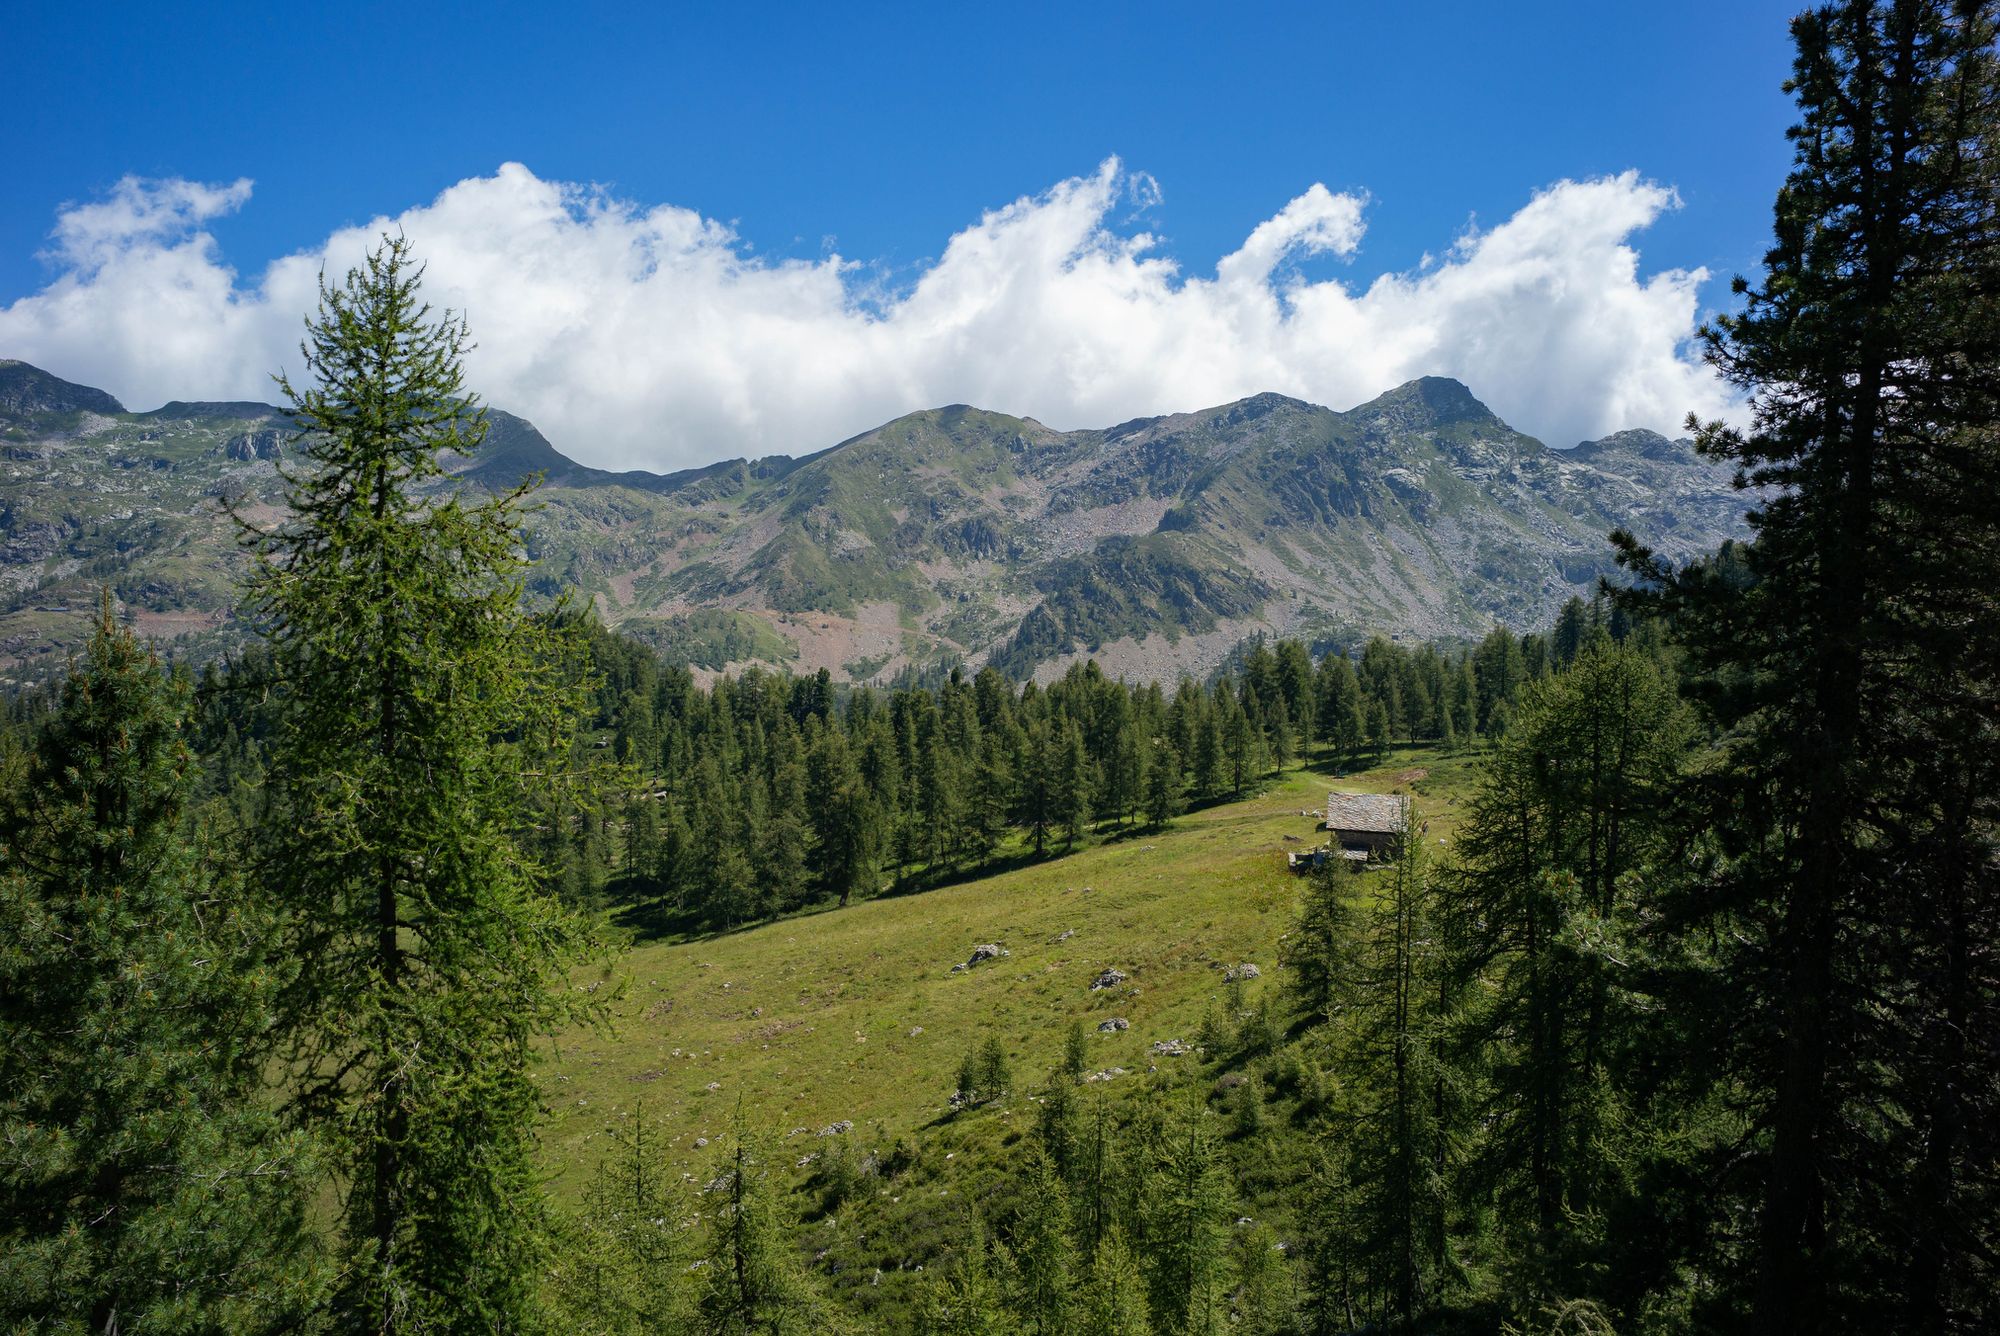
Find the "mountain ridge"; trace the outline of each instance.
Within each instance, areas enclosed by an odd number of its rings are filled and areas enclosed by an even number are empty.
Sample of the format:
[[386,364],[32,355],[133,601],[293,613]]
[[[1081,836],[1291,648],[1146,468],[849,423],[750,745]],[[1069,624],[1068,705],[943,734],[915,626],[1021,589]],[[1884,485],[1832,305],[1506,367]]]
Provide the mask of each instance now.
[[[1722,470],[1655,432],[1626,431],[1561,451],[1512,429],[1458,380],[1426,376],[1342,412],[1269,391],[1209,408],[1070,432],[964,403],[917,410],[809,454],[724,460],[668,474],[597,469],[569,458],[524,418],[489,408],[489,437],[476,455],[445,461],[461,480],[498,492],[542,473],[532,541],[534,593],[578,592],[608,621],[705,673],[757,663],[860,681],[959,662],[1040,677],[1088,654],[1131,676],[1207,672],[1247,636],[1278,632],[1337,642],[1373,632],[1426,638],[1476,635],[1497,622],[1536,626],[1611,567],[1604,534],[1624,524],[1671,557],[1694,556],[1743,531],[1743,505]],[[90,604],[90,581],[109,581],[136,624],[195,655],[219,652],[241,635],[232,613],[240,556],[215,502],[224,493],[278,515],[277,458],[291,446],[286,415],[268,404],[172,402],[148,413],[103,412],[115,398],[16,362],[0,367],[0,658],[22,665],[63,653],[78,637],[56,610]]]

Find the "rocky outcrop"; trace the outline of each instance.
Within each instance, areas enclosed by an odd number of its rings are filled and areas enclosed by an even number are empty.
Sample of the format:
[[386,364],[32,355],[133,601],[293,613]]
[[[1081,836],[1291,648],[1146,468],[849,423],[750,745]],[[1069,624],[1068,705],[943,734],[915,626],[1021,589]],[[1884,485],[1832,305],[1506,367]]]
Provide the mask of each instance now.
[[232,461],[247,462],[255,460],[275,460],[280,456],[286,433],[276,429],[264,429],[242,433],[230,438],[224,446],[225,456]]

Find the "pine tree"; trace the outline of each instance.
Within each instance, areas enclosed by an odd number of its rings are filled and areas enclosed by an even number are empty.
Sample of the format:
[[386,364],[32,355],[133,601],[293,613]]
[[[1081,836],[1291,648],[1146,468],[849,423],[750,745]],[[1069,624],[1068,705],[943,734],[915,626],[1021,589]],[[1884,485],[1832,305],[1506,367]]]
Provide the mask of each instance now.
[[108,595],[98,627],[39,738],[6,813],[0,856],[0,1144],[7,1148],[0,1184],[0,1319],[10,1330],[208,1332],[276,1330],[300,1321],[313,1276],[304,1220],[311,1164],[303,1138],[285,1133],[257,1096],[271,1000],[259,907],[184,820],[192,759],[186,741],[189,691],[112,620]]
[[1003,1336],[1018,1329],[1008,1314],[1000,1288],[995,1279],[984,1228],[975,1217],[947,1275],[935,1269],[927,1276],[926,1291],[919,1312],[919,1330],[927,1336]]
[[531,1040],[573,1019],[579,997],[566,978],[591,943],[586,927],[543,893],[521,838],[532,785],[548,790],[571,752],[568,733],[582,706],[573,624],[522,611],[523,489],[474,504],[443,484],[442,451],[477,452],[485,419],[463,390],[464,325],[430,317],[407,241],[388,239],[338,286],[325,285],[302,351],[310,385],[279,379],[297,426],[303,467],[285,468],[290,518],[271,530],[246,532],[255,560],[248,607],[269,638],[283,690],[284,729],[274,748],[271,878],[285,901],[284,957],[295,964],[283,1004],[301,1111],[335,1138],[344,1189],[345,1310],[373,1330],[522,1325],[532,1309],[542,1224],[531,1143],[540,1100],[529,1069]]
[[708,1209],[703,1288],[697,1304],[701,1331],[719,1336],[799,1336],[836,1330],[839,1324],[831,1308],[789,1247],[784,1219],[764,1152],[748,1135],[738,1117],[722,1201]]
[[1222,728],[1215,707],[1204,704],[1192,731],[1193,781],[1195,792],[1205,799],[1216,797],[1221,793],[1227,765],[1227,757]]
[[1343,860],[1331,859],[1309,874],[1297,922],[1283,945],[1287,989],[1299,1010],[1316,1023],[1331,1018],[1355,984],[1358,918],[1349,898],[1351,876]]
[[1244,710],[1231,699],[1224,707],[1222,726],[1229,782],[1232,793],[1239,796],[1262,771],[1263,752],[1261,732]]
[[1096,1256],[1114,1227],[1116,1213],[1115,1204],[1122,1166],[1117,1140],[1103,1095],[1091,1100],[1088,1113],[1083,1117],[1070,1177],[1073,1187],[1071,1198],[1081,1256]]
[[1361,1260],[1362,1223],[1358,1212],[1359,1198],[1352,1176],[1352,1144],[1345,1138],[1323,1138],[1313,1158],[1300,1215],[1301,1235],[1305,1245],[1300,1260],[1298,1317],[1306,1336],[1338,1336],[1362,1328],[1369,1305],[1365,1272]]
[[686,1234],[680,1224],[690,1210],[671,1177],[664,1173],[659,1138],[641,1103],[626,1123],[610,1131],[618,1149],[601,1163],[584,1193],[580,1208],[557,1219],[558,1233],[551,1272],[554,1306],[551,1323],[560,1329],[623,1336],[648,1336],[652,1332],[684,1330],[692,1325]]
[[1441,1083],[1449,1080],[1440,1060],[1443,1017],[1436,1006],[1435,978],[1443,968],[1422,844],[1412,838],[1398,858],[1371,925],[1353,1027],[1346,1037],[1359,1105],[1352,1110],[1358,1259],[1373,1279],[1383,1314],[1401,1329],[1412,1329],[1436,1304],[1446,1277],[1442,1274],[1450,1185],[1439,1147],[1449,1141],[1449,1129],[1438,1125]]
[[847,738],[837,725],[820,732],[808,753],[809,788],[814,797],[813,817],[816,861],[824,893],[833,895],[844,908],[855,893],[873,891],[882,835],[879,806],[854,759]]
[[1042,1336],[1059,1336],[1069,1330],[1072,1282],[1075,1268],[1071,1237],[1072,1226],[1067,1188],[1054,1160],[1038,1147],[1030,1151],[1024,1177],[1024,1205],[1015,1224],[1011,1250],[1016,1272],[1016,1301],[1013,1308],[1026,1330]]
[[1168,742],[1161,740],[1154,744],[1146,766],[1146,785],[1145,804],[1147,827],[1157,830],[1165,827],[1182,808],[1184,802],[1181,759]]
[[1081,1336],[1149,1336],[1152,1328],[1148,1320],[1145,1289],[1141,1268],[1121,1232],[1114,1228],[1106,1234],[1091,1260],[1088,1275],[1074,1312],[1074,1330]]
[[804,764],[796,729],[787,719],[780,729],[773,756],[768,805],[756,845],[756,877],[774,912],[787,913],[802,907],[809,899],[811,871],[808,863],[810,827],[806,818],[807,802]]
[[1290,713],[1282,697],[1278,697],[1267,713],[1266,720],[1267,749],[1273,764],[1274,771],[1282,772],[1292,761],[1294,752],[1294,737]]
[[[2000,943],[1993,834],[2000,798],[1993,727],[2000,686],[1992,592],[2000,580],[1995,422],[2000,420],[2000,147],[1993,3],[1846,0],[1795,19],[1793,166],[1777,198],[1774,241],[1759,281],[1737,280],[1744,309],[1707,330],[1709,362],[1752,401],[1750,426],[1702,425],[1696,443],[1760,491],[1746,560],[1670,572],[1623,536],[1624,559],[1660,589],[1714,726],[1726,734],[1729,769],[1700,787],[1709,865],[1686,940],[1718,942],[1721,1013],[1750,1023],[1711,1035],[1691,1067],[1720,1047],[1761,1128],[1737,1182],[1757,1183],[1755,1270],[1732,1267],[1725,1283],[1764,1331],[1959,1330],[1992,1325],[1999,1269],[1988,1241],[2000,1230],[2000,1089],[1991,1052],[1969,1039],[2000,1027],[2000,985],[1978,966]],[[1747,1204],[1718,1199],[1725,1216]]]
[[1230,1198],[1205,1106],[1194,1099],[1184,1100],[1154,1150],[1143,1198],[1144,1255],[1151,1314],[1158,1329],[1165,1333],[1207,1333],[1218,1329],[1223,1296]]
[[1085,831],[1089,817],[1089,795],[1092,788],[1091,766],[1079,726],[1072,720],[1062,731],[1055,745],[1053,760],[1055,769],[1051,797],[1055,823],[1061,829],[1065,851],[1072,848]]
[[1445,880],[1437,920],[1461,928],[1453,943],[1453,970],[1469,987],[1463,1026],[1484,1070],[1492,1104],[1482,1173],[1497,1186],[1497,1220],[1513,1259],[1537,1267],[1560,1294],[1580,1295],[1599,1264],[1589,1254],[1601,1242],[1619,1171],[1607,1128],[1633,1124],[1630,1072],[1659,1062],[1630,989],[1641,905],[1632,876],[1666,848],[1665,802],[1692,737],[1672,683],[1635,648],[1617,646],[1601,631],[1586,644],[1566,671],[1527,686],[1508,732],[1488,758],[1469,818],[1458,835],[1458,875]]
[[979,753],[972,781],[972,792],[963,812],[963,846],[969,859],[978,864],[990,859],[1006,834],[1015,782],[1006,742],[996,731],[990,731],[979,741]]
[[1065,1033],[1063,1060],[1059,1070],[1061,1074],[1072,1082],[1082,1080],[1088,1065],[1088,1054],[1085,1030],[1082,1020],[1073,1020]]
[[1289,1265],[1278,1237],[1268,1224],[1259,1223],[1237,1231],[1232,1243],[1238,1286],[1233,1305],[1234,1330],[1246,1336],[1280,1336],[1293,1330],[1294,1302]]
[[1014,804],[1015,820],[1028,831],[1036,858],[1044,854],[1048,831],[1059,823],[1056,786],[1057,745],[1047,719],[1035,719],[1017,739],[1019,746],[1018,758],[1011,767],[1018,785]]

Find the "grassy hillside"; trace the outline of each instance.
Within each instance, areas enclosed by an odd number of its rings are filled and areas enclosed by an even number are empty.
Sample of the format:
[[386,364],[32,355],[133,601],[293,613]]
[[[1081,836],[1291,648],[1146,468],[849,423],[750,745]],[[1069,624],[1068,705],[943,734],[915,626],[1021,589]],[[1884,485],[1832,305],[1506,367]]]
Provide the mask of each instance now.
[[[713,1178],[735,1119],[773,1142],[798,1171],[802,1247],[854,1304],[890,1325],[915,1269],[961,1238],[968,1199],[989,1219],[1007,1209],[1013,1145],[1033,1123],[1045,1073],[1058,1061],[1070,1022],[1085,1022],[1091,1072],[1125,1071],[1090,1084],[1128,1120],[1161,1103],[1169,1086],[1230,1079],[1197,1056],[1155,1056],[1156,1041],[1194,1041],[1205,1014],[1224,1002],[1224,968],[1249,961],[1262,973],[1236,1000],[1283,988],[1279,946],[1295,914],[1301,883],[1286,873],[1283,852],[1319,840],[1306,809],[1322,805],[1329,785],[1413,794],[1428,842],[1449,841],[1471,780],[1472,755],[1399,747],[1377,769],[1339,779],[1321,769],[1290,770],[1255,796],[1188,814],[1157,834],[1110,839],[1061,858],[927,893],[888,898],[692,942],[636,945],[619,965],[623,988],[605,1030],[570,1034],[541,1071],[555,1115],[544,1142],[557,1197],[574,1200],[641,1109],[669,1177],[702,1184]],[[957,1115],[947,1106],[961,1058],[992,1034],[1003,1040],[1014,1075],[1009,1099]],[[1272,1166],[1303,1157],[1307,1137],[1246,1140],[1236,1178],[1245,1211],[1276,1206],[1283,1177]],[[900,1167],[861,1178],[856,1194],[836,1211],[820,1171],[830,1150],[853,1165],[872,1160]],[[1010,955],[954,974],[979,943],[999,943]],[[1130,976],[1118,987],[1093,992],[1091,982],[1107,967]],[[1100,1034],[1099,1021],[1126,1017],[1129,1030]],[[839,1121],[854,1125],[842,1137],[820,1135]],[[1376,873],[1354,882],[1364,896]]]

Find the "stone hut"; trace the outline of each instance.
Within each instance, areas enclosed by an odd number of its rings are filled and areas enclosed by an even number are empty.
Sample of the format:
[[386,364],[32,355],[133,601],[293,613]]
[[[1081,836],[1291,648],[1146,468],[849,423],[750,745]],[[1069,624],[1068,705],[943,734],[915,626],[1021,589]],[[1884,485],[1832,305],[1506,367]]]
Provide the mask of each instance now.
[[1408,821],[1408,801],[1400,795],[1358,794],[1335,791],[1330,793],[1323,828],[1330,832],[1342,856],[1352,861],[1380,861],[1394,858],[1400,852]]

